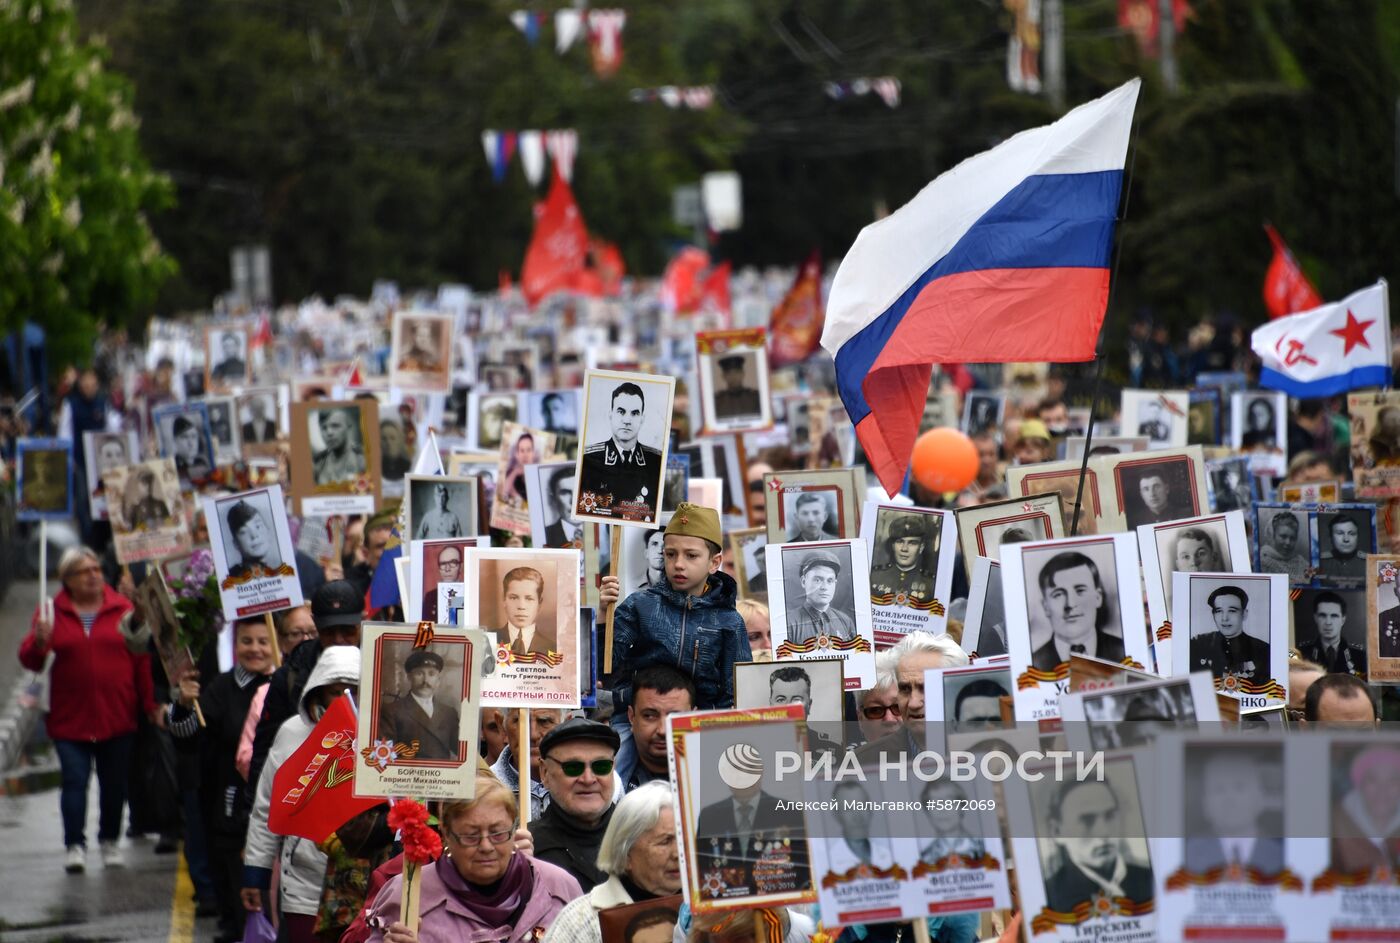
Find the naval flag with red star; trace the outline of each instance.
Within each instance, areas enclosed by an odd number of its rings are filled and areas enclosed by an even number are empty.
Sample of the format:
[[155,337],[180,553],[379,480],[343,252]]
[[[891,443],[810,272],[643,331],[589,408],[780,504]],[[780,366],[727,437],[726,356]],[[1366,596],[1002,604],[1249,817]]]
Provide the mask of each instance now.
[[1363,387],[1391,385],[1391,338],[1388,311],[1388,286],[1383,278],[1374,285],[1356,292],[1341,301],[1271,321],[1253,333],[1251,347],[1263,362],[1260,385],[1300,398],[1324,397]]

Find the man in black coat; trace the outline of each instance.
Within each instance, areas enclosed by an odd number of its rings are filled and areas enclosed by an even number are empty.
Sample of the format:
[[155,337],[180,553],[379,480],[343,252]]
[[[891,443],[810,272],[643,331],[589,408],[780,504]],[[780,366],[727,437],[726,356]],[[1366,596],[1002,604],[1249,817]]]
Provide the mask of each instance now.
[[613,765],[621,739],[610,725],[576,717],[552,728],[540,741],[540,779],[550,792],[550,802],[539,819],[530,823],[535,857],[565,869],[577,879],[585,894],[608,878],[597,866],[598,852],[615,807],[613,800],[616,787]]
[[1242,588],[1227,585],[1216,589],[1208,596],[1216,631],[1193,637],[1190,644],[1190,671],[1209,670],[1217,680],[1228,674],[1252,683],[1261,684],[1269,680],[1270,664],[1269,643],[1249,635],[1243,630],[1247,619],[1248,595]]
[[444,659],[437,653],[427,648],[414,650],[405,660],[404,669],[409,682],[410,692],[408,696],[397,699],[383,709],[379,718],[378,736],[403,744],[417,742],[418,747],[414,760],[456,760],[461,755],[458,706],[450,700],[451,688],[446,699],[438,699],[437,693],[443,679]]
[[[1124,840],[1131,826],[1123,820],[1119,799],[1110,781],[1078,780],[1061,783],[1049,809],[1048,831],[1060,850],[1060,865],[1049,873],[1045,881],[1048,908],[1059,913],[1071,913],[1078,904],[1091,902],[1102,894],[1115,902],[1121,898],[1138,905],[1154,898],[1154,883],[1150,868],[1129,862],[1124,855]],[[1134,833],[1143,834],[1139,823]]]

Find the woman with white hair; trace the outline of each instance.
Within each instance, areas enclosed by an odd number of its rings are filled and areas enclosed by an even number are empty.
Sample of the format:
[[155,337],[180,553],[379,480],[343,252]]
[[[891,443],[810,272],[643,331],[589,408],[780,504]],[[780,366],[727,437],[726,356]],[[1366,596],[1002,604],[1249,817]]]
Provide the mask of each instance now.
[[98,776],[100,813],[98,835],[104,867],[123,867],[124,859],[118,846],[132,743],[142,712],[155,723],[160,712],[154,700],[149,654],[131,649],[124,631],[134,605],[105,583],[98,555],[84,546],[67,549],[58,562],[58,576],[62,586],[49,607],[42,600],[18,652],[22,666],[39,673],[51,653],[51,708],[47,718],[47,733],[54,743],[61,769],[60,805],[67,851],[64,869],[73,874],[86,868],[86,830],[88,785],[94,765]]
[[600,846],[597,863],[608,879],[587,894],[575,899],[562,910],[545,935],[543,943],[602,943],[598,914],[600,910],[678,894],[682,885],[676,837],[672,785],[657,779],[626,794],[617,805]]

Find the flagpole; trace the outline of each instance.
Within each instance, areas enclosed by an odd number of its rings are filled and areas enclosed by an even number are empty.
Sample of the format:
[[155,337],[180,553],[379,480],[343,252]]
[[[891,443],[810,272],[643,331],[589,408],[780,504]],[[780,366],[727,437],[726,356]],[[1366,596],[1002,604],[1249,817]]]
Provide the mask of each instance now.
[[1118,281],[1118,269],[1121,258],[1122,237],[1121,228],[1127,213],[1136,155],[1137,126],[1135,122],[1130,140],[1128,166],[1121,197],[1121,208],[1118,215],[1113,264],[1111,268],[1109,297],[1105,307],[1105,317],[1098,336],[1095,351],[1095,367],[1090,412],[1085,435],[1085,440],[1069,536],[1076,536],[1082,503],[1084,486],[1092,443],[1092,438],[1100,396],[1103,367],[1103,348],[1109,313],[1112,309]]

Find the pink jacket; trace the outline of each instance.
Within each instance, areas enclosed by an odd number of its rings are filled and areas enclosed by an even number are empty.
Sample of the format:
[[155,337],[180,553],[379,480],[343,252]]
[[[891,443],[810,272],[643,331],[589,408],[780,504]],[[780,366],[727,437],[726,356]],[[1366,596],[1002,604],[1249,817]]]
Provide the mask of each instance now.
[[[567,903],[581,896],[583,892],[576,879],[561,868],[528,856],[526,860],[534,872],[534,890],[514,927],[490,927],[451,896],[431,865],[421,870],[419,943],[536,943]],[[401,873],[383,886],[371,907],[371,917],[378,917],[384,927],[399,921],[403,879]],[[384,930],[374,930],[368,938],[372,943],[383,943]]]

